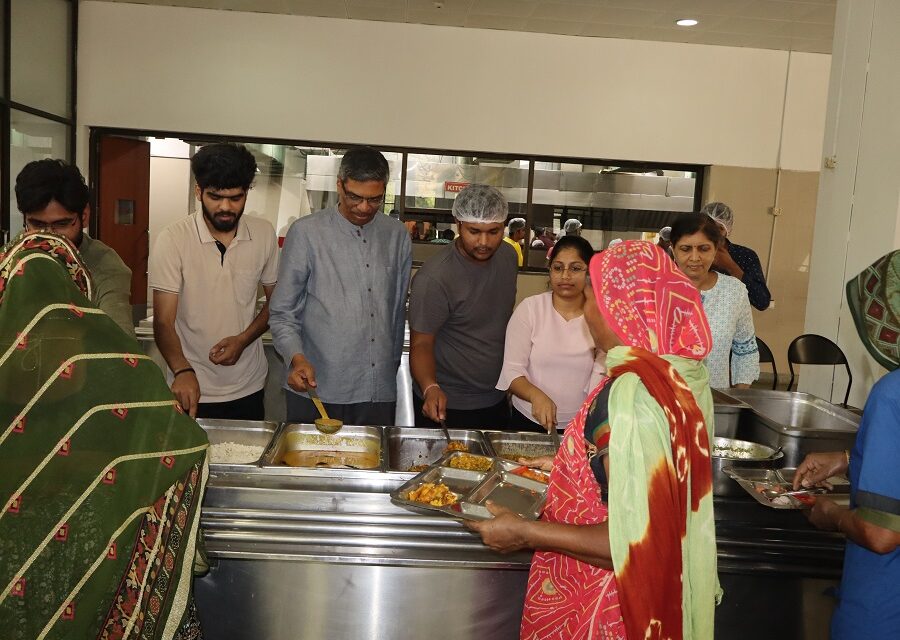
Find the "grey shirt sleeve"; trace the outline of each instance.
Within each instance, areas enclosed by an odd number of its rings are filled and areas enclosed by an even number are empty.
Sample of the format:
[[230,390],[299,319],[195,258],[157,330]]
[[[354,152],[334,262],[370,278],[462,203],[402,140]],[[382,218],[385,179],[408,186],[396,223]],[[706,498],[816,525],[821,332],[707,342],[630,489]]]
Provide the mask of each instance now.
[[413,280],[410,295],[409,321],[411,330],[421,333],[434,335],[440,330],[450,316],[450,307],[446,291],[428,275],[419,272]]
[[278,272],[277,283],[272,296],[269,307],[270,314],[269,323],[274,345],[277,351],[289,367],[293,356],[298,353],[304,353],[301,316],[305,303],[308,280],[310,273],[307,241],[296,223],[288,232],[282,252]]

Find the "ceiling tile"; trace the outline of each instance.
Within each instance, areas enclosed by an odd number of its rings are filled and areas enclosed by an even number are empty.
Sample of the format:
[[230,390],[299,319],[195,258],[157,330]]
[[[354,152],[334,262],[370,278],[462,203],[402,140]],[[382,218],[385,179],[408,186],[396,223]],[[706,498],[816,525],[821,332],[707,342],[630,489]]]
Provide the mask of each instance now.
[[586,36],[612,38],[625,39],[639,39],[638,35],[640,29],[637,27],[622,25],[599,23],[593,22],[585,24],[582,35]]
[[832,5],[815,4],[806,2],[793,4],[794,9],[792,18],[799,21],[834,24],[835,19],[836,6]]
[[655,25],[658,14],[655,12],[647,10],[640,10],[612,7],[606,7],[598,10],[592,18],[592,22],[597,22],[638,26],[645,26],[649,27]]
[[800,38],[815,39],[821,40],[833,38],[834,30],[834,24],[809,23],[797,22],[793,22],[789,24],[788,33],[792,36]]
[[656,12],[657,18],[653,26],[661,28],[676,28],[680,30],[696,32],[701,31],[719,30],[719,26],[728,19],[726,16],[707,14],[702,14],[692,13],[690,17],[698,20],[698,24],[692,27],[678,27],[675,22],[685,16],[681,13],[669,12]]
[[534,18],[530,18],[526,24],[525,30],[527,31],[567,35],[581,35],[585,23],[581,22],[557,20]]
[[766,19],[789,20],[793,18],[794,10],[793,3],[782,0],[757,0],[742,8],[738,15],[745,17],[757,19]]
[[531,15],[538,3],[536,0],[479,0],[470,6],[470,13],[476,13],[479,15],[495,15],[502,16],[527,17]]
[[760,36],[761,37],[789,35],[790,22],[786,21],[770,20],[763,20],[748,18],[742,18],[728,17],[719,25],[718,30],[729,33]]
[[407,13],[407,22],[416,23],[445,26],[464,26],[466,19],[466,11],[454,11],[446,9],[436,10],[421,10],[410,7]]
[[[408,6],[409,10],[424,11],[444,11],[453,12],[468,11],[473,4],[473,0],[408,0]],[[435,9],[436,1],[444,7],[441,9]]]
[[492,29],[524,31],[527,23],[527,18],[498,15],[490,15],[470,14],[466,19],[465,27]]
[[338,2],[330,0],[283,0],[286,6],[286,12],[296,15],[303,15],[320,17],[348,18],[346,5],[342,0]]
[[378,4],[364,0],[350,0],[349,5],[349,15],[350,19],[381,21],[402,22],[406,22],[405,2],[383,3]]
[[598,8],[597,6],[585,4],[548,2],[539,2],[531,17],[542,19],[583,22],[592,20]]

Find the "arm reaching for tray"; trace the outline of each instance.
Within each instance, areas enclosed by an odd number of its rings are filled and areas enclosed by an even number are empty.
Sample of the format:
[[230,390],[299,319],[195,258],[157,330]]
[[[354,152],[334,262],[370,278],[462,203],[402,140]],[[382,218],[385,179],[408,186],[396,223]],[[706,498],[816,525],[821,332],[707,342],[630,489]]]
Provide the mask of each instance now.
[[485,545],[501,553],[509,553],[528,548],[540,550],[553,551],[567,555],[592,565],[607,569],[612,569],[612,565],[607,522],[594,525],[574,525],[525,520],[507,509],[487,501],[486,506],[495,518],[479,522],[466,521],[465,526],[480,535]]

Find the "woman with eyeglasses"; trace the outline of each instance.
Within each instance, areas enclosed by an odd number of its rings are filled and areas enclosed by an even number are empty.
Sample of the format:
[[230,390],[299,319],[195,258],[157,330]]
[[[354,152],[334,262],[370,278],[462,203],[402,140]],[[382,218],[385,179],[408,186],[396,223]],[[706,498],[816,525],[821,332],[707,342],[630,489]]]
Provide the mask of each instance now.
[[560,425],[565,426],[574,417],[592,386],[604,371],[605,353],[596,350],[583,315],[588,265],[594,252],[589,242],[579,236],[564,236],[553,247],[550,254],[550,291],[524,299],[515,310],[508,324],[505,341],[504,362],[496,388],[509,391],[512,397],[512,414],[510,429],[524,431],[549,431]]

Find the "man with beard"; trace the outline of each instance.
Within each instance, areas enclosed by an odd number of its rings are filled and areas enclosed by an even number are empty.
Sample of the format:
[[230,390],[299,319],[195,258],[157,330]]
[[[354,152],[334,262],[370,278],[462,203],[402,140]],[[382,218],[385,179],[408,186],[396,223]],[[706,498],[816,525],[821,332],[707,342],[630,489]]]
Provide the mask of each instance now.
[[315,387],[330,416],[354,425],[393,425],[395,421],[397,373],[403,350],[405,308],[411,264],[411,239],[401,222],[381,212],[390,176],[390,165],[381,153],[367,146],[347,150],[340,163],[336,184],[338,203],[299,219],[288,231],[282,254],[278,285],[271,306],[271,330],[275,346],[287,366],[285,385],[288,422],[313,422],[319,414],[308,396],[308,389]]
[[[168,380],[181,407],[193,417],[264,420],[264,388],[267,375],[267,363],[260,337],[268,326],[268,305],[277,277],[277,243],[273,226],[263,219],[242,215],[256,171],[256,161],[244,146],[232,144],[213,144],[202,147],[190,161],[202,210],[165,228],[157,239],[149,261],[149,285],[153,292],[154,339],[169,367]],[[256,312],[258,286],[262,285],[268,301]]]
[[130,300],[131,271],[113,249],[98,240],[92,239],[85,231],[90,219],[89,190],[79,169],[58,159],[44,159],[28,163],[17,176],[15,190],[17,205],[24,217],[26,231],[51,231],[65,237],[77,247],[91,275],[94,288],[92,301],[130,336],[135,336]]
[[456,240],[424,263],[412,282],[409,315],[411,334],[410,365],[414,381],[413,396],[417,427],[437,427],[441,422],[451,427],[504,428],[510,419],[506,393],[495,388],[502,367],[506,327],[512,313],[516,294],[517,264],[515,252],[503,239],[504,226],[508,213],[508,203],[498,190],[488,185],[473,184],[459,193],[453,203],[452,212],[459,230]]

